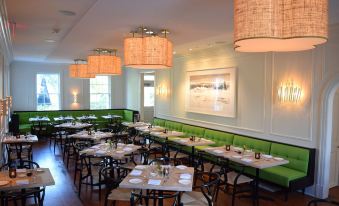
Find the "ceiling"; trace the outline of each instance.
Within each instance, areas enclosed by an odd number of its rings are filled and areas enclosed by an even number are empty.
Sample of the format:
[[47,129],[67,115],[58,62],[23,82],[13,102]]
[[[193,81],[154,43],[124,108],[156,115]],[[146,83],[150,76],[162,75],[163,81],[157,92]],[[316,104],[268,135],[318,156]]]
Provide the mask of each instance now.
[[[122,57],[123,38],[129,35],[130,31],[141,25],[150,26],[156,29],[166,28],[170,30],[170,38],[174,44],[177,55],[204,48],[232,42],[233,34],[233,0],[215,0],[211,1],[201,0],[105,0],[28,0],[24,1],[20,0],[5,0],[7,8],[9,21],[16,25],[12,33],[15,60],[24,61],[51,62],[71,62],[76,58],[84,58],[95,48],[118,48]],[[339,23],[339,0],[330,0],[330,24]],[[60,10],[76,12],[74,16],[63,15]],[[56,42],[46,42],[52,40]]]

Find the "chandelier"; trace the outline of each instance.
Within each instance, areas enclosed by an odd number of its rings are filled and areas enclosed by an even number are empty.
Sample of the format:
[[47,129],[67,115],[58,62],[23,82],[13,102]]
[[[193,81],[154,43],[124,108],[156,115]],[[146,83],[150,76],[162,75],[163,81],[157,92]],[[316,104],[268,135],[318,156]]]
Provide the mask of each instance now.
[[89,78],[95,78],[95,74],[90,74],[88,69],[88,65],[86,64],[86,60],[80,59],[75,59],[74,61],[75,63],[70,65],[69,68],[69,77],[74,78],[80,78],[84,79]]
[[121,75],[121,58],[117,56],[117,50],[115,49],[105,49],[99,48],[94,50],[96,54],[88,56],[88,66],[89,72],[90,74],[101,75]]
[[234,0],[234,47],[236,51],[247,52],[287,51],[296,51],[312,49],[317,45],[321,44],[326,42],[328,37],[328,0],[322,0],[248,0]]
[[162,30],[163,37],[161,37],[151,30],[142,27],[136,32],[132,32],[132,37],[128,37],[124,39],[124,56],[125,66],[140,69],[159,69],[168,68],[172,67],[173,50],[173,46],[171,41],[167,39],[167,34],[170,33],[166,30]]

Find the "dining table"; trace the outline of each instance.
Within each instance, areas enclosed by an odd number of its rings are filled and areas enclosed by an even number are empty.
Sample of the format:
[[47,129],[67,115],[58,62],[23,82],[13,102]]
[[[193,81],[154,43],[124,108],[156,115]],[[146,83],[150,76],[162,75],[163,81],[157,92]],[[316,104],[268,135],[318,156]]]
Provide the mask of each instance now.
[[59,122],[70,122],[75,120],[74,117],[70,116],[62,116],[58,117],[54,117],[54,121]]
[[186,135],[182,132],[176,131],[171,131],[164,129],[166,130],[160,131],[151,131],[150,134],[151,136],[158,137],[158,138],[168,140],[168,137],[180,137]]
[[[33,117],[29,118],[29,122],[32,123],[33,127],[33,131],[37,132],[37,133],[39,137],[42,133],[42,130],[47,130],[47,123],[51,122],[50,121],[50,118],[46,117],[47,116],[43,117],[37,116],[38,117]],[[37,124],[37,127],[34,126]]]
[[88,128],[92,126],[93,125],[89,123],[73,122],[68,122],[64,123],[57,125],[53,126],[57,128],[73,129],[77,130],[78,129],[83,129]]
[[251,197],[255,203],[255,205],[259,205],[259,199],[272,200],[273,202],[273,198],[263,196],[259,194],[260,170],[277,166],[284,165],[289,163],[289,161],[281,157],[269,155],[270,154],[259,154],[256,159],[255,154],[252,150],[248,150],[238,147],[232,146],[227,151],[225,145],[221,147],[209,147],[202,149],[206,152],[212,155],[224,158],[230,161],[238,163],[243,165],[254,168],[256,172],[254,180],[255,185],[253,195],[249,196]]
[[137,127],[135,128],[138,132],[150,134],[152,132],[160,132],[165,131],[165,128],[160,126],[152,126],[151,125],[147,126]]
[[[24,147],[28,145],[31,149],[33,143],[37,143],[38,141],[38,137],[35,135],[20,135],[16,136],[6,135],[1,138],[1,143],[5,145],[6,145],[7,151],[7,157],[10,157],[11,149],[9,148],[14,148],[17,152],[17,158],[20,159],[22,158],[22,152]],[[8,158],[8,161],[10,161],[10,158]]]
[[195,147],[198,146],[205,146],[213,144],[215,144],[215,142],[211,140],[199,137],[195,137],[187,138],[178,137],[176,138],[171,138],[170,140],[176,143],[184,146],[191,147],[191,159],[190,164],[194,166],[195,158]]
[[76,119],[80,121],[85,122],[89,121],[90,122],[94,120],[97,120],[97,117],[94,115],[90,115],[88,116],[84,116],[76,117]]
[[[194,171],[194,167],[188,167],[184,165],[173,166],[169,165],[136,165],[134,169],[127,175],[119,185],[120,188],[132,189],[149,190],[155,190],[159,192],[160,196],[163,191],[187,192],[192,191],[193,185]],[[160,198],[159,205],[163,205],[163,202]],[[163,173],[164,169],[168,169],[168,173]]]
[[122,122],[121,124],[126,127],[131,128],[143,127],[151,125],[150,123],[142,122]]
[[[11,191],[24,189],[49,186],[56,184],[53,177],[49,169],[50,168],[37,168],[35,169],[17,169],[15,178],[10,178],[9,176],[9,172],[8,170],[0,172],[0,192],[7,191]],[[31,176],[28,176],[28,173],[31,173]]]
[[109,115],[105,115],[101,116],[102,118],[108,120],[108,121],[111,125],[114,121],[118,120],[121,120],[122,118],[123,117],[119,115],[115,115],[107,114]]
[[101,143],[96,145],[95,145],[80,151],[80,155],[84,155],[82,154],[98,157],[110,157],[115,160],[121,160],[125,158],[127,157],[125,156],[131,154],[141,148],[141,146],[132,144],[117,143],[116,145],[113,143]]
[[113,137],[113,133],[109,132],[94,131],[88,132],[90,131],[80,131],[80,132],[70,135],[69,134],[69,138],[71,138],[79,140],[88,140],[94,142]]

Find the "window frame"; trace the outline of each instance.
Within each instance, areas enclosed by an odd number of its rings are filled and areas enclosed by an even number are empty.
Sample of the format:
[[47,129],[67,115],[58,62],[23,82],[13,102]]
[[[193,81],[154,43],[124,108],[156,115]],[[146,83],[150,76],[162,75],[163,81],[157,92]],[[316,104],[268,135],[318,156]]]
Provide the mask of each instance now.
[[[38,111],[57,111],[62,109],[63,107],[62,103],[63,101],[63,94],[60,92],[63,91],[62,85],[63,87],[62,80],[62,74],[61,76],[60,72],[36,72],[35,75],[35,89],[34,94],[35,94],[34,98],[35,110]],[[58,76],[59,88],[59,108],[56,110],[38,110],[38,106],[37,97],[38,93],[37,82],[37,76],[40,75],[50,75],[52,74],[56,74]]]
[[[92,93],[91,90],[91,84],[92,86],[91,80],[93,79],[89,79],[89,107],[91,110],[94,109],[111,109],[112,107],[112,77],[109,75],[99,75],[101,76],[97,76],[94,78],[101,77],[107,77],[108,83],[107,81],[108,85],[107,83],[108,91],[108,93]],[[108,94],[108,108],[91,108],[91,95],[94,94]],[[96,85],[107,85],[105,84],[93,84]]]

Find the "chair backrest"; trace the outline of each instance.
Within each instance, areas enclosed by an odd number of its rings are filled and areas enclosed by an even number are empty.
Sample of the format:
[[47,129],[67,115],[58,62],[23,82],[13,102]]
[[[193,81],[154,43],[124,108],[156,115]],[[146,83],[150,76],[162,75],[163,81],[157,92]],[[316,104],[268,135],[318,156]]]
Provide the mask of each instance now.
[[19,160],[17,161],[13,161],[9,163],[7,163],[3,165],[0,167],[0,171],[4,171],[9,169],[10,167],[14,167],[20,169],[33,169],[40,168],[39,164],[35,162],[27,160]]
[[131,192],[131,196],[130,203],[131,206],[137,205],[140,203],[136,204],[135,200],[140,200],[144,201],[145,200],[148,204],[148,201],[152,201],[153,202],[153,206],[157,205],[161,205],[159,203],[159,201],[166,201],[166,203],[170,203],[170,199],[174,200],[173,201],[171,205],[173,206],[179,204],[178,199],[179,201],[180,192],[162,191],[164,192],[160,193],[155,190],[148,192],[150,193],[143,194],[141,189],[141,191],[140,192],[134,191]]
[[107,166],[109,167],[104,167],[104,168],[100,170],[99,175],[103,177],[104,183],[108,191],[118,187],[120,183],[127,175],[129,171],[129,170],[125,168],[115,167]]
[[199,181],[194,181],[197,183],[199,183],[193,187],[195,188],[199,188],[206,199],[207,201],[209,206],[212,206],[215,201],[216,196],[219,188],[220,181],[220,177],[218,173],[212,172],[198,172],[195,174],[195,178]]
[[170,159],[167,157],[160,157],[162,158],[157,158],[153,159],[148,162],[148,165],[154,165],[158,164],[163,165],[168,165],[170,163]]

